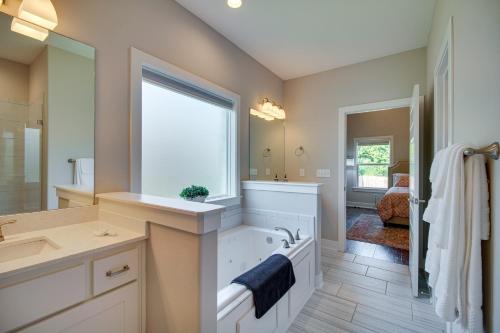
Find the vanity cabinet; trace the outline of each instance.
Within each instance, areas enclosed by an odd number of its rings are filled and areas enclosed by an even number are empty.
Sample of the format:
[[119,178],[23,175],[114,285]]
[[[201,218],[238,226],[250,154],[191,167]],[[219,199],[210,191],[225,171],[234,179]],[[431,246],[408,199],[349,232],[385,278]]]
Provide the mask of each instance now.
[[108,333],[135,333],[139,331],[139,325],[138,306],[139,302],[138,291],[138,283],[135,281],[87,302],[49,318],[20,331],[24,333],[52,333],[56,332],[75,333],[103,332]]
[[7,279],[0,280],[0,333],[14,331],[40,333],[70,332],[74,333],[79,332],[132,333],[142,332],[145,325],[140,321],[144,317],[141,306],[144,293],[143,283],[145,275],[144,259],[145,244],[141,242],[94,254],[78,259],[69,260],[53,266],[18,274]]

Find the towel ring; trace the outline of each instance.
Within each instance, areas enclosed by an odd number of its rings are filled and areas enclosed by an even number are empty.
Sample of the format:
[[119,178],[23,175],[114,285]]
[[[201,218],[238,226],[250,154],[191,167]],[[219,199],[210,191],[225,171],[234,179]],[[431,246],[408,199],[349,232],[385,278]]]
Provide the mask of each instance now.
[[296,148],[294,152],[295,156],[299,156],[298,157],[303,155],[305,151],[303,147],[304,146],[300,146]]

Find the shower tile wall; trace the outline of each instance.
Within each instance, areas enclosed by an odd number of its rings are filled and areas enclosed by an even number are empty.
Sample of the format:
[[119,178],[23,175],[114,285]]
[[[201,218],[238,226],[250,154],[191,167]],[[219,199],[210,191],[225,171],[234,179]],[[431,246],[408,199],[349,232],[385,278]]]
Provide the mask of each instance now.
[[37,107],[35,103],[31,107],[28,102],[29,66],[9,61],[4,59],[0,59],[0,172],[0,215],[24,212],[37,211],[41,209],[40,170],[41,144],[41,128],[35,120],[41,113],[41,105]]

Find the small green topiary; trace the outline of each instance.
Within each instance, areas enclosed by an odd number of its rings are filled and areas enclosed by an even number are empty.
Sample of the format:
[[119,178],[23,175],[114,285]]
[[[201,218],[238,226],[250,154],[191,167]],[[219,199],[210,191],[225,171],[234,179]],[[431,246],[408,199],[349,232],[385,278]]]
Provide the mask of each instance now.
[[192,185],[192,186],[184,188],[180,194],[180,198],[181,197],[187,200],[190,200],[197,197],[206,197],[210,194],[209,193],[208,189],[202,186],[200,186]]

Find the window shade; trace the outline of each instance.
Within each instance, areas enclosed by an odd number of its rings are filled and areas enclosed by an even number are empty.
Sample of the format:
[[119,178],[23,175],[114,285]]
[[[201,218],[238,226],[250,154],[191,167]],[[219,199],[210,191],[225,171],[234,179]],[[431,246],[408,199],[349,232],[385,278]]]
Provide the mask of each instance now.
[[232,101],[217,95],[193,85],[187,82],[182,81],[176,78],[166,75],[157,73],[150,69],[144,68],[143,67],[142,72],[143,79],[151,82],[152,83],[160,85],[186,95],[192,97],[196,98],[221,107],[229,109],[233,109],[234,105]]

